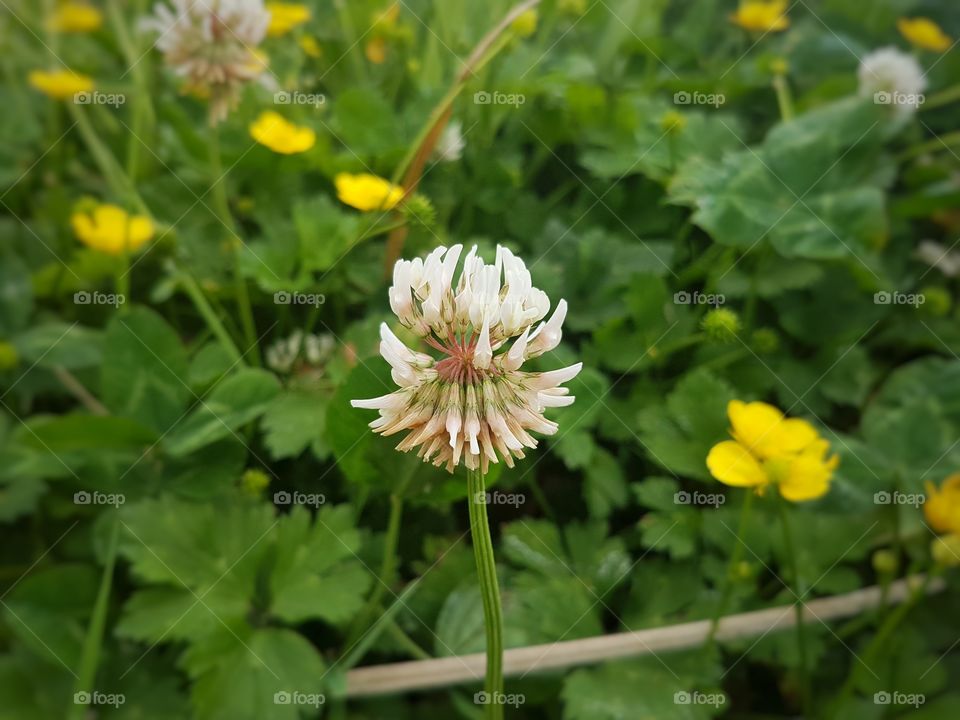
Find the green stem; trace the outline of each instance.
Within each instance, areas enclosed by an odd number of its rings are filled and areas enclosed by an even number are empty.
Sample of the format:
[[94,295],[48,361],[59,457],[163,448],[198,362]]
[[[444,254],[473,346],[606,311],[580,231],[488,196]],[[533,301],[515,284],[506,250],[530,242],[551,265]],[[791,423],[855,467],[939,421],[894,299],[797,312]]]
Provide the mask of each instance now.
[[179,273],[182,286],[214,335],[220,342],[224,349],[235,363],[243,363],[243,356],[239,351],[217,315],[213,310],[194,278],[184,271]]
[[[96,690],[94,684],[102,645],[118,543],[120,522],[118,515],[114,520],[110,537],[100,586],[90,620],[82,649],[75,687],[75,693],[90,693]],[[87,705],[74,702],[69,708],[66,714],[67,720],[80,720],[87,715]]]
[[[358,41],[357,34],[345,0],[333,0],[343,32],[344,38],[344,44],[348,47],[355,45]],[[347,52],[354,66],[357,80],[364,82],[367,78],[367,69],[364,63],[364,56],[362,52]]]
[[785,122],[791,120],[794,116],[792,96],[789,86],[785,76],[781,74],[776,74],[773,79],[773,86],[775,90],[781,118]]
[[801,689],[802,716],[809,717],[811,698],[811,693],[805,623],[804,624],[802,598],[805,592],[802,586],[799,571],[799,567],[785,500],[779,496],[778,504],[783,534],[784,547],[790,567],[790,572],[793,585],[793,591],[798,598],[794,604],[799,660],[799,670]]
[[252,349],[251,353],[254,365],[260,366],[260,352],[247,285],[242,273],[239,248],[240,240],[228,202],[221,159],[219,129],[215,126],[211,130],[210,160],[213,182],[212,188],[216,210],[218,215],[231,234],[230,240],[231,244],[230,252],[233,260],[234,288],[235,300],[239,311],[241,324],[247,346]]
[[[137,91],[132,104],[132,117],[133,127],[128,141],[127,152],[126,173],[131,180],[135,181],[140,171],[143,145],[150,142],[149,137],[152,133],[152,125],[155,118],[146,71],[146,66],[150,59],[141,56],[136,39],[127,26],[119,0],[108,0],[106,8],[115,35],[127,65],[130,69]],[[142,2],[138,0],[134,4],[133,11],[135,16],[142,15]]]
[[922,583],[916,585],[907,599],[892,612],[888,614],[884,622],[861,656],[861,661],[853,664],[845,682],[834,703],[834,707],[839,714],[853,692],[860,673],[861,664],[868,667],[882,649],[884,645],[906,616],[925,595],[932,580],[939,575],[939,568],[931,572],[927,573]]
[[90,122],[82,106],[72,103],[67,103],[67,107],[77,126],[90,152],[111,189],[119,198],[123,198],[143,214],[150,215],[149,210],[137,191],[133,183],[124,171],[110,151],[102,141]]
[[371,619],[380,606],[384,594],[393,580],[396,569],[397,551],[403,508],[403,497],[398,491],[390,495],[390,509],[380,570],[378,575],[379,580],[364,607],[357,616],[352,629],[348,634],[346,644],[350,648],[368,629],[371,623]]
[[708,652],[713,646],[720,619],[726,611],[733,587],[733,579],[736,574],[737,567],[742,559],[744,544],[743,538],[747,525],[753,501],[754,494],[753,490],[748,490],[742,507],[736,537],[736,542],[724,578],[724,586],[721,592],[721,597],[711,619],[711,623],[706,642],[704,652]]
[[937,93],[926,99],[924,103],[919,108],[920,111],[927,111],[950,103],[960,99],[960,83]]
[[429,653],[422,648],[399,627],[396,622],[391,620],[387,625],[387,630],[394,640],[414,658],[422,660],[431,659],[432,657]]
[[492,541],[486,509],[484,478],[481,470],[468,470],[468,501],[472,538],[485,616],[486,646],[486,674],[485,689],[489,701],[486,707],[486,720],[503,720],[502,696],[504,687],[503,672],[503,628],[502,611]]
[[924,154],[930,152],[935,152],[945,150],[950,150],[951,145],[956,145],[960,144],[960,131],[956,131],[947,133],[913,146],[898,155],[897,159],[902,162]]

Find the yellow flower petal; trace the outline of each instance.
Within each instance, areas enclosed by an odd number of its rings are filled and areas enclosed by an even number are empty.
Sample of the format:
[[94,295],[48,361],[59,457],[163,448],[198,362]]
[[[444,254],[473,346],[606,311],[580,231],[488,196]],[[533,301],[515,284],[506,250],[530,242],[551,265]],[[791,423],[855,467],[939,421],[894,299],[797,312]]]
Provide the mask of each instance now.
[[340,173],[335,176],[334,181],[338,197],[341,202],[364,212],[393,209],[404,197],[404,189],[384,179],[371,174],[358,174]]
[[109,254],[120,255],[126,246],[127,252],[135,252],[153,237],[154,227],[150,218],[140,215],[131,215],[121,208],[111,204],[100,204],[91,213],[79,212],[71,215],[71,224],[78,239],[89,247]]
[[736,13],[730,16],[730,20],[735,24],[749,31],[760,32],[782,31],[789,27],[789,19],[786,14],[787,6],[786,0],[748,0],[741,3]]
[[912,44],[919,48],[936,52],[945,52],[952,46],[953,41],[936,23],[925,17],[901,18],[897,21],[897,26],[902,35]]
[[93,91],[94,86],[93,80],[88,76],[65,70],[54,71],[50,72],[37,70],[29,73],[28,78],[30,85],[53,99],[62,100],[72,99],[77,93]]
[[783,415],[777,408],[762,402],[745,403],[734,399],[728,405],[728,415],[731,422],[733,437],[761,459],[784,454],[799,452],[818,438],[817,432],[808,422],[798,419],[785,419]]
[[779,471],[774,472],[780,493],[786,499],[792,502],[799,502],[817,499],[828,492],[833,472],[839,464],[839,457],[835,455],[828,458],[829,444],[825,439],[817,439],[800,454],[771,460],[770,463],[782,463]]
[[930,482],[926,482],[926,499],[923,507],[925,516],[929,525],[937,532],[960,534],[960,473],[949,476],[943,483],[939,490]]
[[270,22],[266,34],[271,37],[278,37],[286,34],[297,26],[306,22],[311,18],[310,8],[303,4],[279,2],[268,2],[264,6],[270,14]]
[[739,487],[761,487],[769,482],[764,469],[755,458],[745,447],[734,441],[724,441],[713,446],[707,457],[706,464],[712,476],[724,484]]
[[378,64],[382,64],[386,61],[387,48],[385,39],[379,36],[371,39],[365,45],[364,52],[366,57],[371,63]]
[[294,154],[304,152],[312,148],[316,140],[315,132],[310,128],[293,124],[277,113],[272,111],[265,111],[249,127],[251,137],[259,143],[280,154]]
[[50,31],[66,33],[82,33],[95,31],[101,27],[103,20],[102,13],[97,8],[82,2],[69,1],[60,5],[47,20],[46,26]]

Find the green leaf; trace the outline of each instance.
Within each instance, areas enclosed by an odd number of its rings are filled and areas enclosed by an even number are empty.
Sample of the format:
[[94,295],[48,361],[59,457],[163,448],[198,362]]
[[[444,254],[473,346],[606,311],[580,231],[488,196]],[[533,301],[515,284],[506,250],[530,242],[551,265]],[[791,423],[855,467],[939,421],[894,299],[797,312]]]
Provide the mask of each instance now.
[[350,619],[362,606],[364,596],[374,576],[359,560],[360,535],[355,527],[351,509],[346,506],[322,508],[312,523],[309,511],[299,505],[281,521],[277,530],[276,555],[270,578],[271,598],[270,613],[287,622],[296,623],[315,618],[338,624]]
[[623,471],[614,456],[602,449],[598,449],[594,454],[592,461],[585,470],[583,489],[584,498],[591,517],[598,519],[605,519],[613,510],[621,508],[627,504],[629,495],[626,478]]
[[[325,700],[322,680],[326,666],[316,649],[301,635],[290,630],[271,628],[254,630],[243,625],[228,629],[221,626],[216,633],[190,648],[184,657],[183,665],[194,680],[192,701],[198,720],[299,720],[303,710],[317,711]],[[311,707],[284,701],[292,698],[292,693],[301,693],[315,701]]]
[[25,441],[33,447],[46,450],[53,453],[88,450],[135,450],[155,443],[159,439],[155,432],[139,423],[120,417],[77,414],[70,414],[31,424],[33,432],[26,436]]
[[269,450],[272,458],[276,460],[298,456],[314,443],[321,442],[325,436],[327,410],[330,399],[328,395],[304,390],[305,391],[287,391],[276,396],[267,407],[261,422],[265,434],[264,442]]
[[278,394],[280,387],[276,377],[267,371],[256,369],[243,369],[216,386],[209,396],[202,398],[186,419],[177,424],[176,428],[165,437],[164,444],[167,452],[174,457],[182,456],[228,436],[237,437],[241,428],[261,415],[267,408],[271,400]]
[[191,395],[187,382],[187,361],[186,354],[175,331],[156,313],[144,307],[133,307],[128,312],[114,315],[106,331],[101,372],[101,390],[103,402],[113,413],[134,419],[162,434],[168,431],[182,416]]
[[99,365],[102,360],[102,351],[103,333],[77,324],[54,321],[32,327],[19,334],[13,341],[18,351],[24,360],[43,368],[61,367],[71,370]]
[[706,481],[711,480],[706,465],[706,458],[712,445],[727,437],[726,407],[729,401],[735,397],[731,387],[705,370],[697,370],[681,379],[667,398],[666,404],[644,408],[638,416],[640,444],[653,461],[676,474]]
[[887,238],[885,196],[880,185],[875,148],[880,135],[880,117],[875,107],[857,98],[836,102],[774,127],[758,150],[748,148],[717,161],[696,158],[683,165],[669,188],[672,202],[695,207],[693,220],[719,243],[748,250],[767,237],[781,256],[826,259],[863,255]]
[[7,247],[0,256],[0,337],[10,336],[24,327],[33,310],[33,292],[30,280],[30,274],[26,265]]

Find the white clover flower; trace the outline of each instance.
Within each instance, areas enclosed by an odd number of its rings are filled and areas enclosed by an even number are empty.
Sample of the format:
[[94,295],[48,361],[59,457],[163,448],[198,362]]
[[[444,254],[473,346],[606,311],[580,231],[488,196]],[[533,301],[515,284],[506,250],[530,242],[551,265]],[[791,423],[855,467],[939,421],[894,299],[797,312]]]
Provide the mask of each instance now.
[[320,366],[329,358],[335,346],[334,339],[328,335],[305,334],[297,328],[289,337],[276,340],[265,352],[266,365],[277,372],[285,373],[291,370],[299,355],[309,366]]
[[459,160],[466,145],[462,130],[462,123],[459,121],[453,121],[446,126],[441,134],[434,151],[434,153],[437,159],[444,162],[453,162]]
[[923,101],[923,93],[927,86],[923,69],[914,57],[901,51],[894,47],[886,47],[874,51],[863,57],[858,70],[858,76],[861,95],[874,97],[876,103],[892,105],[897,115],[904,116],[912,114]]
[[[494,264],[486,264],[472,248],[466,256],[457,284],[452,284],[463,246],[439,247],[422,260],[399,260],[394,267],[393,284],[389,290],[390,305],[400,322],[443,356],[439,359],[406,347],[384,322],[381,326],[380,353],[392,367],[392,377],[401,389],[378,398],[351,401],[354,407],[380,410],[380,417],[369,425],[384,436],[409,431],[396,448],[405,452],[419,446],[418,456],[450,471],[462,462],[469,469],[487,470],[489,464],[502,458],[508,467],[538,444],[529,431],[552,436],[559,426],[544,417],[544,409],[571,405],[575,398],[561,385],[578,375],[583,363],[543,373],[519,371],[524,361],[553,350],[560,342],[567,305],[561,298],[550,319],[541,323],[551,306],[545,293],[532,286],[530,274],[522,260],[503,247],[498,247]],[[510,348],[498,353],[514,337]]]
[[186,80],[186,89],[210,98],[210,123],[222,121],[236,101],[239,88],[247,82],[262,79],[266,66],[265,56],[256,49],[264,37],[271,17],[261,0],[170,0],[172,7],[160,1],[154,8],[153,14],[140,22],[141,29],[159,33],[155,45],[164,53],[165,61],[177,74]]

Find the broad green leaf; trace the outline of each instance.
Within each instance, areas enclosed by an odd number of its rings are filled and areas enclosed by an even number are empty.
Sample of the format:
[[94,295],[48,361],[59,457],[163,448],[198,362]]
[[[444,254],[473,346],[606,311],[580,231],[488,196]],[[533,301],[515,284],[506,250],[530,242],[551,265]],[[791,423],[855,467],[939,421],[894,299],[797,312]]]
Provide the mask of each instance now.
[[190,414],[165,437],[164,445],[170,456],[179,457],[227,437],[237,437],[242,427],[262,414],[279,391],[279,383],[273,374],[259,369],[244,369],[231,376],[215,387],[208,396],[201,398]]
[[187,382],[187,361],[186,354],[175,331],[154,311],[141,307],[135,307],[124,313],[115,315],[108,326],[103,345],[103,363],[101,369],[101,384],[102,400],[112,412],[138,421],[162,434],[171,429],[183,415],[191,394]]

